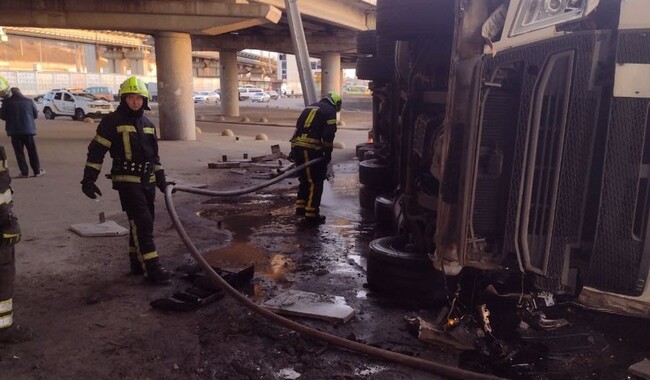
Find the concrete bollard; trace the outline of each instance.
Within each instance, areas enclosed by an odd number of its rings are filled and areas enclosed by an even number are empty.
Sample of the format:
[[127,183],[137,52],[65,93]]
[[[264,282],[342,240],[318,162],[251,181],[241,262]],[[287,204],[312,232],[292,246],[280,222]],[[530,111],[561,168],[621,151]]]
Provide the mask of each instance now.
[[268,140],[268,136],[266,134],[262,133],[259,134],[255,136],[255,140],[261,140],[266,141]]
[[230,137],[234,136],[234,132],[230,129],[226,129],[222,131],[221,136],[230,136]]

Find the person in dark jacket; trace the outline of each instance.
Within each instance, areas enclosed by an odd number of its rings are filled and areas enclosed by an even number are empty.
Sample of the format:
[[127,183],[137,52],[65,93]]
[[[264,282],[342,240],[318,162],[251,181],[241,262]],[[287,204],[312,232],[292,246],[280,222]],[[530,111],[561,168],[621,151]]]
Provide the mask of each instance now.
[[[4,147],[0,146],[0,271],[0,343],[18,343],[31,339],[32,333],[30,329],[14,323],[13,306],[14,285],[16,272],[15,263],[15,251],[14,246],[20,241],[21,233],[17,220],[13,213],[12,190],[10,186],[11,180],[7,166],[7,159]],[[5,79],[0,76],[0,98],[4,98],[9,92],[9,86]]]
[[340,96],[334,92],[330,92],[319,101],[305,108],[297,120],[296,129],[291,140],[291,157],[298,167],[308,161],[323,157],[323,160],[302,170],[299,175],[299,185],[295,209],[295,215],[304,217],[304,223],[311,225],[323,224],[326,216],[320,215],[320,204],[324,181],[327,177],[327,168],[330,161],[333,148],[333,142],[337,128],[337,114],[341,109],[342,102]]
[[111,177],[113,188],[118,191],[123,211],[127,214],[130,226],[129,253],[131,273],[136,275],[143,274],[148,281],[154,284],[163,285],[171,283],[171,275],[160,263],[153,237],[155,192],[156,186],[164,193],[166,187],[172,183],[166,181],[166,177],[158,155],[158,146],[155,127],[144,114],[144,109],[149,110],[148,104],[149,94],[145,83],[135,77],[130,77],[119,87],[120,103],[116,111],[105,117],[98,126],[96,135],[89,145],[82,183],[82,192],[92,199],[102,195],[95,183],[101,171],[104,156],[108,151],[112,159]]
[[34,120],[38,117],[38,112],[37,108],[33,101],[22,94],[19,88],[11,87],[9,97],[2,100],[2,107],[0,110],[0,118],[6,122],[5,128],[8,136],[10,136],[18,167],[20,171],[20,177],[28,177],[29,171],[24,152],[25,147],[28,153],[29,162],[35,177],[44,175],[45,171],[40,167],[40,163],[35,141],[36,129]]

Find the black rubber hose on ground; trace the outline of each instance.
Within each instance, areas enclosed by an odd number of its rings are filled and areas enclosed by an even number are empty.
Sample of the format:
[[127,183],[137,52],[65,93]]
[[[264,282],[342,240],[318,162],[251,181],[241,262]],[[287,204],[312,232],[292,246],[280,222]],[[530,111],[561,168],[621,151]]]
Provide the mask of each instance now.
[[[498,377],[474,372],[443,364],[389,351],[345,339],[314,329],[278,315],[254,303],[227,283],[216,273],[194,245],[184,228],[179,218],[173,203],[172,196],[174,185],[168,185],[165,190],[165,199],[166,207],[173,223],[181,239],[190,252],[192,256],[200,265],[214,284],[218,286],[244,306],[256,313],[276,323],[299,333],[346,349],[408,366],[451,378],[468,380],[499,379]],[[295,168],[263,184],[265,186],[255,186],[248,189],[228,191],[211,191],[177,186],[175,190],[205,195],[220,196],[226,196],[239,195],[257,190],[275,183],[288,176],[292,175],[305,167],[315,163],[314,160]]]

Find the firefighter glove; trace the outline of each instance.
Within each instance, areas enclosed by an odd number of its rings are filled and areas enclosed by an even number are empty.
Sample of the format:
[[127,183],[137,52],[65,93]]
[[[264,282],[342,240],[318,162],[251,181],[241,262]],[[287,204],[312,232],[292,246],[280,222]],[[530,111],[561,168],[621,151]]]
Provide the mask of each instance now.
[[87,196],[92,199],[96,199],[97,195],[102,196],[102,194],[98,187],[96,186],[94,182],[82,182],[82,192]]

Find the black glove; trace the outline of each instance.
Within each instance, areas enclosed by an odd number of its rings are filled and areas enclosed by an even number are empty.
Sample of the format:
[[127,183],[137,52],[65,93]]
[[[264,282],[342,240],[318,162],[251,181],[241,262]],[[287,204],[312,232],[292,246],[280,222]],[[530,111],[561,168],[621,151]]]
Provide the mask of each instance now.
[[287,158],[290,162],[294,162],[295,160],[295,155],[293,150],[291,150]]
[[331,157],[332,152],[330,151],[328,152],[324,152],[323,159],[324,164],[327,165],[331,162],[332,155]]
[[82,192],[87,196],[92,199],[96,199],[97,195],[102,196],[102,194],[98,187],[96,186],[94,182],[82,182]]

